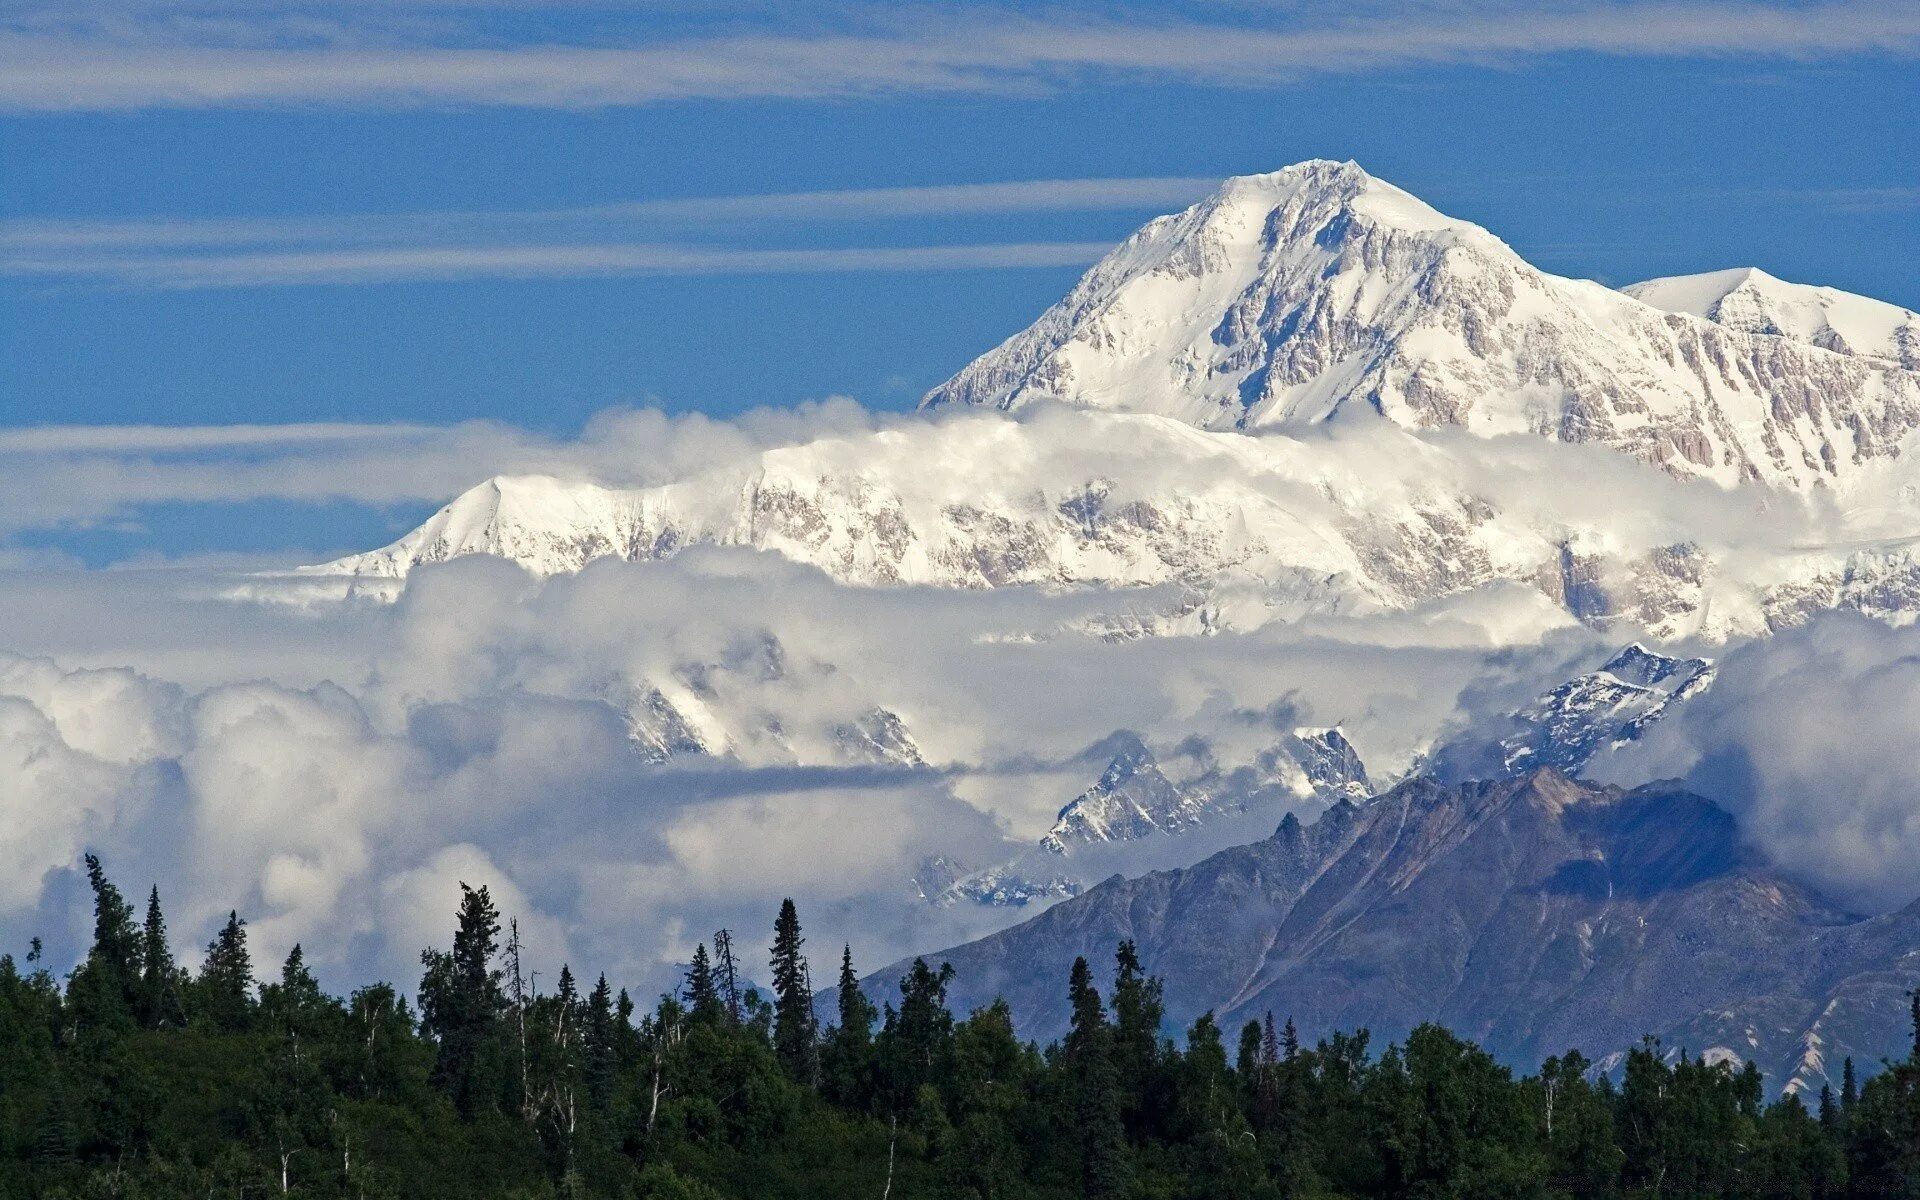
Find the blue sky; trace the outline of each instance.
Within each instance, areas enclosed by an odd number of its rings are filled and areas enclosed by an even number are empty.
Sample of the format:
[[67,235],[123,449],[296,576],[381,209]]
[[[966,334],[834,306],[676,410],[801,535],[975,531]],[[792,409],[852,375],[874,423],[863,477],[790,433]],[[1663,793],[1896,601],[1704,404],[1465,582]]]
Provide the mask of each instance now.
[[[1449,212],[1486,225],[1543,268],[1612,282],[1746,264],[1920,308],[1920,6],[1912,3],[1299,3],[1045,8],[653,5],[301,4],[283,0],[5,2],[0,17],[0,424],[7,426],[498,422],[535,438],[571,436],[598,411],[637,404],[720,415],[837,395],[898,409],[1058,298],[1100,247],[1206,191],[1207,181],[1317,156],[1351,158]],[[433,505],[426,485],[327,495],[265,483],[244,496],[160,483],[112,505],[49,506],[7,522],[6,538],[99,564],[147,554],[332,552],[382,541]],[[209,468],[283,453],[270,438],[236,449],[133,441],[110,452],[143,465],[159,454]],[[0,442],[0,458],[45,452]]]

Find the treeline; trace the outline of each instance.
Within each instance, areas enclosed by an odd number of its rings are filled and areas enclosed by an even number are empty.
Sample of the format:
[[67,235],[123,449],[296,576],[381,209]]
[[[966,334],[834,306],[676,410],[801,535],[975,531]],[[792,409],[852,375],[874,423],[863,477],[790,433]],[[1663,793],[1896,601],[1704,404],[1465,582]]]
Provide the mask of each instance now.
[[1045,1049],[1021,1042],[1004,1003],[959,1016],[946,1003],[952,968],[915,962],[891,1001],[875,1009],[843,949],[834,1019],[818,1020],[799,916],[787,901],[773,926],[768,998],[747,987],[732,934],[698,948],[682,988],[640,1013],[625,991],[563,971],[551,990],[536,991],[522,966],[519,939],[484,889],[464,888],[449,950],[427,950],[415,1004],[388,983],[327,996],[295,949],[272,980],[256,984],[243,921],[231,915],[195,973],[175,961],[157,893],[143,919],[89,857],[96,921],[90,953],[62,982],[44,967],[37,941],[23,964],[0,957],[0,1200],[62,1197],[625,1198],[949,1198],[1638,1197],[1920,1197],[1920,998],[1914,999],[1915,1053],[1858,1085],[1849,1062],[1840,1093],[1766,1102],[1759,1072],[1641,1045],[1626,1052],[1617,1083],[1571,1052],[1520,1078],[1475,1046],[1431,1024],[1376,1052],[1364,1031],[1302,1045],[1290,1023],[1268,1019],[1229,1033],[1203,1015],[1176,1045],[1164,1029],[1160,987],[1123,943],[1105,981],[1081,960],[1064,983],[1073,1010],[1070,1033]]

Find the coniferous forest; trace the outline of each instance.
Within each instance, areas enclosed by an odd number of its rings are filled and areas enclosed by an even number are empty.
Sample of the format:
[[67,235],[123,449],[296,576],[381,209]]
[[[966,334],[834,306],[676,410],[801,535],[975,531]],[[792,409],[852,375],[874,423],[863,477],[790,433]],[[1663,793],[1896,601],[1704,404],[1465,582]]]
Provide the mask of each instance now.
[[277,969],[259,971],[234,914],[191,972],[171,948],[159,896],[150,893],[143,916],[89,857],[96,920],[91,951],[63,981],[45,967],[37,942],[22,962],[0,957],[0,1197],[734,1197],[1012,1198],[1128,1197],[1920,1197],[1920,997],[1913,1002],[1916,1048],[1907,1061],[1846,1070],[1840,1091],[1767,1101],[1759,1072],[1642,1044],[1608,1075],[1574,1052],[1518,1076],[1472,1044],[1430,1024],[1385,1047],[1358,1031],[1303,1045],[1284,1016],[1228,1030],[1204,1015],[1176,1040],[1163,1028],[1159,987],[1124,943],[1111,964],[1076,963],[1061,985],[1072,1001],[1072,1030],[1054,1046],[1022,1044],[1004,1004],[956,1015],[944,999],[952,971],[918,962],[878,1009],[859,990],[850,954],[840,953],[836,1012],[817,1018],[800,919],[788,901],[773,924],[768,999],[740,982],[762,960],[724,931],[697,949],[681,990],[641,1011],[625,991],[568,971],[536,993],[516,933],[483,889],[464,889],[448,949],[424,951],[416,1000],[381,982],[339,998],[324,993],[296,948]]

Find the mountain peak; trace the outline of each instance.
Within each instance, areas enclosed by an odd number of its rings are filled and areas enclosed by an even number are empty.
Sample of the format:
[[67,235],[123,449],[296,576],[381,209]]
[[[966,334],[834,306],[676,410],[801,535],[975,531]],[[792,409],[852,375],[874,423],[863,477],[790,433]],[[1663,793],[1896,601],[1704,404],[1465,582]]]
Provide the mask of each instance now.
[[[1312,425],[1344,415],[1380,416],[1409,428],[1461,427],[1481,435],[1525,434],[1612,446],[1680,476],[1807,487],[1893,453],[1903,435],[1920,424],[1920,318],[1875,301],[1781,283],[1750,268],[1663,290],[1645,284],[1632,295],[1539,271],[1480,226],[1447,215],[1353,163],[1313,160],[1267,174],[1235,177],[1190,209],[1151,221],[1087,272],[1066,298],[923,398],[924,409],[955,405],[1014,409],[1041,402],[1162,415],[1206,429]],[[1715,296],[1761,296],[1740,316]],[[1847,353],[1854,361],[1835,362],[1811,348]],[[1782,345],[1781,331],[1806,346]]]
[[1890,360],[1909,371],[1920,371],[1920,314],[1899,306],[1830,288],[1784,281],[1754,266],[1654,279],[1623,288],[1624,293],[1659,310],[1695,316],[1744,333],[1787,339],[1842,354]]

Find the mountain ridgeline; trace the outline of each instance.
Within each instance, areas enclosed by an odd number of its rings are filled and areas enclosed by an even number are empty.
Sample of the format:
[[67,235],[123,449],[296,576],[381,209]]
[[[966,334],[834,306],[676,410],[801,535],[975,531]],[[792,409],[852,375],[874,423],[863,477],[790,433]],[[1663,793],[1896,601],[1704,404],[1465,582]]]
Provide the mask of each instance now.
[[[256,988],[245,921],[231,914],[195,972],[174,959],[157,890],[142,921],[93,857],[94,944],[62,984],[32,950],[25,965],[0,955],[0,1195],[49,1200],[281,1195],[350,1200],[840,1200],[852,1196],[980,1200],[1290,1200],[1295,1197],[1484,1198],[1741,1197],[1889,1200],[1920,1190],[1920,995],[1905,998],[1909,1040],[1884,1063],[1847,1068],[1811,1109],[1795,1094],[1767,1102],[1759,1069],[1647,1039],[1629,1046],[1603,1071],[1576,1050],[1554,1055],[1523,1076],[1437,1024],[1422,1022],[1391,1046],[1361,1030],[1312,1038],[1268,1011],[1235,1027],[1206,1012],[1176,1031],[1164,1000],[1181,980],[1152,976],[1129,941],[1095,961],[1078,958],[1052,987],[1071,1014],[1044,1050],[1018,1037],[1019,1016],[1003,1001],[956,1012],[956,969],[915,961],[878,1007],[866,998],[846,950],[830,1016],[808,989],[807,939],[792,901],[781,904],[766,961],[771,996],[744,984],[740,940],[724,929],[696,947],[682,984],[642,1013],[625,992],[562,967],[550,991],[534,987],[529,948],[483,888],[462,887],[449,948],[423,951],[417,1006],[387,983],[361,987],[344,1001],[324,992],[296,946],[274,980]],[[1642,865],[1624,868],[1618,885],[1636,888]]]
[[[1197,633],[1319,614],[1405,609],[1499,583],[1521,583],[1585,623],[1633,625],[1658,637],[1726,638],[1791,625],[1826,607],[1897,613],[1920,609],[1920,574],[1907,523],[1882,519],[1910,506],[1900,444],[1920,423],[1920,316],[1896,306],[1740,270],[1614,289],[1540,272],[1485,229],[1447,216],[1350,163],[1312,162],[1230,181],[1192,209],[1152,221],[1089,271],[1062,302],[925,396],[922,418],[827,430],[633,487],[533,475],[483,481],[393,545],[325,564],[272,586],[385,594],[417,566],[469,554],[502,555],[541,575],[577,571],[596,558],[660,559],[697,545],[750,546],[812,565],[848,584],[953,587],[1182,584],[1193,594],[1133,623],[1137,633]],[[1707,519],[1676,485],[1690,480],[1750,499],[1751,520]],[[1818,525],[1795,501],[1833,498],[1837,528]],[[1622,489],[1615,505],[1585,501],[1593,488]]]
[[[955,995],[962,1007],[1007,998],[1025,1036],[1050,1038],[1064,1031],[1072,1015],[1054,981],[1073,961],[1125,940],[1166,984],[1167,1014],[1183,1025],[1210,1011],[1226,1027],[1271,1010],[1288,1013],[1311,1035],[1359,1027],[1394,1039],[1431,1020],[1471,1037],[1504,1061],[1527,1064],[1572,1047],[1600,1060],[1649,1033],[1715,1058],[1757,1062],[1772,1089],[1819,1090],[1849,1056],[1867,1062],[1898,1052],[1906,992],[1920,983],[1920,902],[1885,916],[1860,919],[1778,874],[1738,841],[1732,816],[1701,798],[1659,784],[1627,792],[1585,784],[1545,767],[1517,778],[1449,786],[1418,777],[1362,804],[1337,803],[1310,826],[1289,815],[1265,841],[1222,851],[1190,867],[1128,879],[1115,877],[1012,928],[927,958],[956,967]],[[891,988],[905,966],[876,975],[876,994]]]

